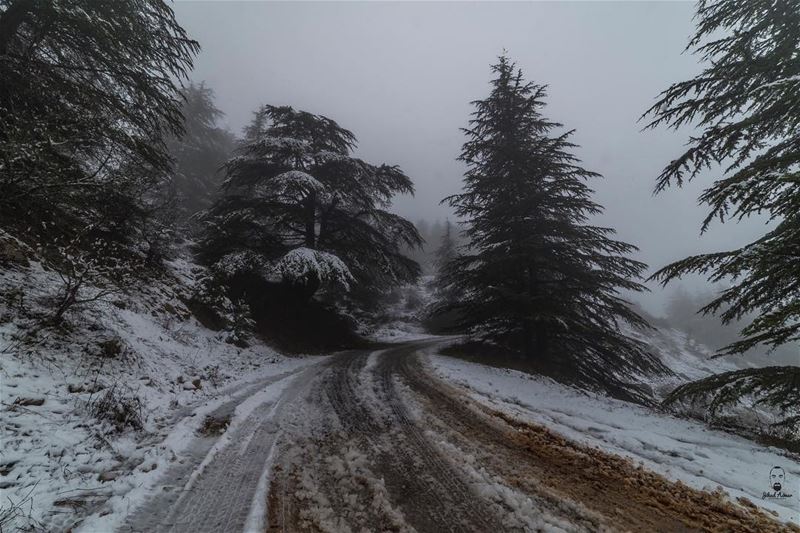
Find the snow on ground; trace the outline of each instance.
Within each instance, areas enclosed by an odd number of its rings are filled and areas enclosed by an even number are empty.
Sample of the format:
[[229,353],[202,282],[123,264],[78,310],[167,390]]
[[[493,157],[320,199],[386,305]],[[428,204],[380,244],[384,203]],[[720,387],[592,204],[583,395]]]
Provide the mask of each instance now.
[[[685,332],[675,329],[658,328],[644,331],[629,329],[626,333],[648,344],[661,361],[674,372],[673,376],[655,377],[643,375],[638,378],[641,383],[650,387],[655,400],[662,401],[678,386],[716,374],[774,364],[767,356],[762,359],[730,356],[724,357],[714,357],[714,351],[695,341]],[[756,398],[751,396],[743,398],[738,402],[720,409],[712,415],[709,411],[707,403],[679,402],[671,405],[670,409],[674,414],[691,418],[713,425],[724,419],[728,427],[736,427],[745,435],[771,435],[777,438],[787,437],[786,432],[771,425],[793,414],[791,410],[785,413],[756,403]],[[795,433],[793,438],[800,439],[800,434]]]
[[[5,529],[36,527],[47,530],[66,530],[86,515],[112,513],[115,517],[136,506],[170,463],[176,459],[203,422],[205,416],[249,384],[274,376],[291,373],[319,359],[302,357],[286,358],[258,341],[243,349],[225,342],[228,333],[211,331],[198,323],[180,301],[202,270],[180,259],[169,264],[176,280],[145,288],[135,294],[117,295],[70,314],[66,334],[39,334],[32,347],[18,343],[19,336],[38,329],[35,313],[25,316],[23,310],[47,311],[47,298],[59,290],[58,276],[35,263],[27,270],[0,270],[0,354],[0,525]],[[116,431],[113,417],[95,416],[114,412],[139,427]],[[13,290],[24,302],[9,299]]]
[[624,332],[634,338],[646,343],[668,368],[674,372],[675,376],[654,380],[643,377],[653,388],[655,394],[660,399],[670,392],[677,386],[684,383],[704,378],[712,374],[731,371],[751,366],[744,360],[731,357],[712,358],[714,352],[707,347],[695,341],[686,333],[676,329],[639,330],[632,328],[627,328]]
[[[643,407],[565,386],[543,377],[471,363],[432,353],[429,358],[433,370],[440,376],[465,388],[475,400],[526,421],[543,425],[575,441],[628,457],[673,480],[679,480],[699,489],[713,490],[719,486],[734,500],[743,496],[783,520],[800,523],[800,459],[775,448],[762,446],[738,436],[710,429],[701,423],[681,419]],[[769,481],[770,471],[775,465],[784,468],[787,486],[782,491],[793,495],[787,498],[763,498],[765,492],[771,492]]]
[[[165,483],[162,475],[173,462],[191,461],[189,455],[185,451],[197,434],[204,422],[205,417],[228,402],[236,403],[227,428],[208,451],[198,466],[193,469],[189,478],[180,490],[189,491],[206,468],[227,446],[235,445],[240,451],[245,449],[253,435],[238,441],[231,437],[244,427],[252,413],[258,409],[266,407],[270,411],[264,416],[271,417],[277,406],[281,395],[296,377],[299,371],[322,358],[316,357],[298,359],[288,359],[249,375],[247,379],[230,384],[216,396],[205,401],[191,410],[190,414],[181,418],[159,445],[148,451],[159,459],[159,472],[134,473],[129,481],[135,487],[130,491],[109,501],[103,510],[88,517],[75,531],[90,533],[101,531],[113,531],[126,524],[129,515],[152,497],[154,488]],[[258,524],[262,523],[265,515],[263,511],[266,500],[267,480],[271,464],[268,459],[252,504],[246,531],[260,531]],[[258,384],[254,389],[246,386],[254,382]]]

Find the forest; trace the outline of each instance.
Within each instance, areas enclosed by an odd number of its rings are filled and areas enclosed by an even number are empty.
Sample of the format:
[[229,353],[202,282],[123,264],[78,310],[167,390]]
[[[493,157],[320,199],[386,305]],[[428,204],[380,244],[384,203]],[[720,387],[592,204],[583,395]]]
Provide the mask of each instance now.
[[[432,178],[396,145],[377,149],[361,116],[347,116],[332,106],[292,102],[261,89],[242,129],[231,128],[225,100],[194,71],[207,45],[183,26],[180,6],[161,0],[0,0],[0,531],[567,531],[799,531],[800,520],[800,0],[699,0],[692,6],[692,36],[683,43],[698,67],[692,77],[672,79],[630,123],[639,135],[658,134],[678,138],[680,150],[656,161],[660,173],[642,177],[658,202],[669,194],[690,193],[702,220],[697,233],[756,220],[754,239],[650,264],[625,228],[608,223],[625,205],[600,192],[608,179],[583,158],[586,138],[565,112],[556,86],[541,78],[524,51],[494,43],[493,62],[466,61],[482,81],[452,135],[459,149],[438,154],[461,172],[429,212],[397,209],[426,199]],[[258,4],[278,20],[285,6]],[[392,118],[370,116],[378,128]],[[354,72],[376,67],[351,63]]]

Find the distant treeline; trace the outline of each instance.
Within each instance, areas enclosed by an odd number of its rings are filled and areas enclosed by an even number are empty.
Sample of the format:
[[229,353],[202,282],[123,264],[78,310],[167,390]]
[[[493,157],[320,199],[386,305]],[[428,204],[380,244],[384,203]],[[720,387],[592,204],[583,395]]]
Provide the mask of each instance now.
[[432,220],[421,218],[416,221],[415,225],[424,242],[421,247],[404,250],[404,253],[410,258],[416,261],[421,267],[423,275],[431,275],[435,273],[436,269],[436,254],[444,239],[449,225],[451,237],[455,242],[456,246],[461,246],[464,242],[459,231],[458,224],[453,222],[448,219],[438,219]]

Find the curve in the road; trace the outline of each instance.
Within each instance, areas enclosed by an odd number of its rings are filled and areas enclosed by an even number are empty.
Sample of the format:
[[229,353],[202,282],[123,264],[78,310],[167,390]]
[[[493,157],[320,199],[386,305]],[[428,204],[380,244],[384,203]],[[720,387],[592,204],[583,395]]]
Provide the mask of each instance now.
[[184,488],[166,499],[155,495],[150,504],[133,515],[126,531],[222,532],[242,530],[248,522],[259,487],[265,486],[266,463],[271,462],[267,511],[268,532],[319,531],[337,533],[369,531],[470,532],[535,531],[542,528],[572,531],[696,531],[779,532],[788,528],[766,516],[636,467],[625,459],[574,443],[539,426],[527,424],[477,403],[462,390],[433,376],[419,352],[437,340],[407,343],[376,352],[359,350],[341,353],[296,375],[277,403],[263,405],[227,435],[228,445],[209,455],[201,469],[179,468],[181,477],[170,482]]

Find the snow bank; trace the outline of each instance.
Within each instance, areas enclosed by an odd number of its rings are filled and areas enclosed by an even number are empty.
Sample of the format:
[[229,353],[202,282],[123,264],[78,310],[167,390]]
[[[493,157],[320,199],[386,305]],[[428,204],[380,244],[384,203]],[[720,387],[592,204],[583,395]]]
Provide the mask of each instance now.
[[[534,376],[511,370],[495,368],[432,354],[429,358],[433,370],[441,377],[465,388],[475,400],[529,422],[543,425],[575,441],[628,457],[673,480],[680,480],[697,489],[714,490],[719,485],[733,500],[744,497],[783,520],[800,523],[800,460],[776,448],[762,446],[737,436],[709,429],[703,424],[685,420],[628,403],[564,386],[544,377]],[[770,471],[775,465],[785,469],[787,487],[782,491],[793,494],[790,498],[764,498],[764,493],[772,491],[769,482]]]

